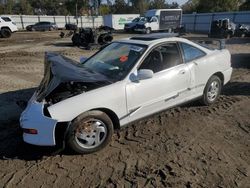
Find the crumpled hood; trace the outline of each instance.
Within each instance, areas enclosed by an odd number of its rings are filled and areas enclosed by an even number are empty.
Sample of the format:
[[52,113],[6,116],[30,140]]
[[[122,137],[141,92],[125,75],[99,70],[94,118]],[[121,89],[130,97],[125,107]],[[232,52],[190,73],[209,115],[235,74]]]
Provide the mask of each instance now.
[[42,80],[37,92],[37,97],[38,101],[40,101],[44,98],[56,88],[60,83],[69,82],[80,82],[91,83],[98,82],[111,83],[111,80],[110,80],[105,76],[99,73],[92,71],[89,69],[82,67],[79,66],[79,63],[64,56],[60,55],[56,53],[47,52],[45,53],[44,72],[44,76],[43,80]]
[[54,77],[61,80],[62,82],[67,81],[79,81],[89,82],[104,81],[108,81],[107,77],[103,75],[96,72],[94,72],[89,69],[82,67],[78,66],[79,63],[64,56],[55,53],[47,52],[45,55],[45,66],[50,66],[51,71]]

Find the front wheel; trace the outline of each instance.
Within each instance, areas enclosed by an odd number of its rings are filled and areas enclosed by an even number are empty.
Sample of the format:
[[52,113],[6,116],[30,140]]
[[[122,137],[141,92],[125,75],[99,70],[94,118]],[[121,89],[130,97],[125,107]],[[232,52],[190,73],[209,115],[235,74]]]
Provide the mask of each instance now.
[[1,36],[4,38],[9,38],[11,36],[11,32],[10,29],[6,28],[2,28],[4,29],[1,29]]
[[208,80],[208,81],[204,90],[204,91],[201,101],[204,105],[210,105],[214,103],[215,103],[215,102],[218,98],[221,92],[222,84],[222,83],[219,77],[214,75]]
[[114,131],[113,128],[113,124],[111,120],[107,114],[101,111],[93,110],[95,111],[91,111],[84,113],[76,118],[72,123],[69,129],[67,136],[66,141],[69,147],[74,151],[81,154],[93,153],[105,147],[110,141],[112,137]]
[[151,28],[146,28],[145,32],[146,34],[150,34],[151,32]]

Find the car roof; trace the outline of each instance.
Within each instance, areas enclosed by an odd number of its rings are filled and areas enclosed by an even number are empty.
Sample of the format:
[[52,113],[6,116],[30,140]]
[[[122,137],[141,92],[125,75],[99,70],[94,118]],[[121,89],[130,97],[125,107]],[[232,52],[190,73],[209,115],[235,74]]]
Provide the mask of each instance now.
[[148,46],[163,42],[170,41],[183,41],[187,42],[189,40],[182,38],[178,37],[178,34],[174,33],[155,33],[153,34],[141,35],[137,35],[133,37],[124,39],[118,40],[118,42],[122,42],[131,43],[135,44],[148,45]]
[[165,42],[183,42],[189,44],[202,50],[207,53],[209,53],[213,51],[199,44],[184,38],[178,37],[177,37],[176,33],[175,35],[167,33],[153,33],[155,34],[141,35],[137,35],[134,37],[123,39],[117,40],[116,42],[128,43],[133,44],[141,45],[145,45],[149,47]]

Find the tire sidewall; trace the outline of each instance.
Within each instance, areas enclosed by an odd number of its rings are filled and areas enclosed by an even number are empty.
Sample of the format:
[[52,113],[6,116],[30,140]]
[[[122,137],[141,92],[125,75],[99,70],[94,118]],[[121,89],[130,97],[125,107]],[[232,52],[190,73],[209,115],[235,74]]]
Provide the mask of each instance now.
[[[113,125],[112,121],[107,114],[101,111],[93,110],[95,111],[90,111],[82,114],[78,116],[75,120],[73,120],[69,128],[66,138],[66,142],[68,147],[72,150],[77,153],[84,154],[92,153],[100,150],[106,146],[111,140],[114,131],[113,129]],[[83,121],[90,118],[94,118],[102,121],[106,126],[107,130],[107,134],[105,140],[98,146],[94,148],[84,148],[82,147],[76,142],[75,137],[75,129],[76,129],[78,124]]]
[[[210,105],[216,102],[221,92],[222,87],[222,83],[219,77],[214,75],[208,80],[208,81],[204,90],[202,101],[202,103],[206,105]],[[217,81],[218,85],[219,83],[219,88],[218,93],[216,97],[213,101],[210,101],[208,98],[208,90],[212,82],[215,82],[213,81]]]

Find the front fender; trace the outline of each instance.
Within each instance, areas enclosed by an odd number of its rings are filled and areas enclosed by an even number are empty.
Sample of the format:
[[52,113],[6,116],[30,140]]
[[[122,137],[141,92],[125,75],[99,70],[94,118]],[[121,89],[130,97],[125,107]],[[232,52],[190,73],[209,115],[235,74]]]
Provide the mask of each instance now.
[[94,90],[66,99],[53,105],[48,107],[48,111],[53,119],[55,119],[59,122],[66,122],[71,121],[84,112],[91,110],[91,109],[104,108],[112,110],[119,118],[127,114],[125,85],[121,82],[119,83],[111,84],[111,85]]

